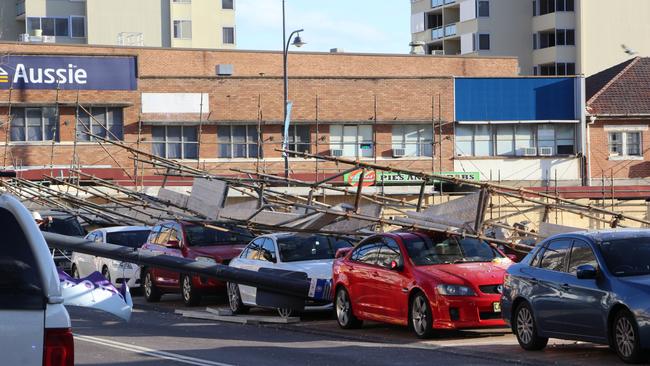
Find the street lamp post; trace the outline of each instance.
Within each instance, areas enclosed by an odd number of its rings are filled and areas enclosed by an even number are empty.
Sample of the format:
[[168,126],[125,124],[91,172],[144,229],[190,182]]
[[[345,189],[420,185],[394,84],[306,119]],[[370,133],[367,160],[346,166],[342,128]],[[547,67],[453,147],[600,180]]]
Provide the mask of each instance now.
[[[283,142],[283,150],[288,150],[289,128],[288,130],[289,121],[287,117],[288,113],[288,52],[290,45],[292,45],[299,48],[306,43],[301,40],[300,33],[304,29],[295,30],[290,34],[287,41],[286,32],[285,7],[285,0],[282,1],[283,25],[283,65],[284,87],[284,111],[283,115],[284,119]],[[285,178],[289,178],[289,167],[288,154],[283,151],[284,162]],[[296,35],[293,43],[290,42],[294,35]]]

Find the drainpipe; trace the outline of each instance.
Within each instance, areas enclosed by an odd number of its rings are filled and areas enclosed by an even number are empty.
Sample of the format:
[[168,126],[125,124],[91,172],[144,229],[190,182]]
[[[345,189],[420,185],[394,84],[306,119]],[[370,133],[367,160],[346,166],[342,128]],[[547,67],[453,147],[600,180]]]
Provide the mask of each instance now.
[[590,130],[590,126],[592,125],[596,122],[597,118],[596,116],[592,115],[590,116],[589,117],[589,121],[586,126],[586,134],[587,152],[586,150],[587,156],[587,167],[586,171],[587,175],[587,186],[591,186],[592,184],[591,171],[591,147]]

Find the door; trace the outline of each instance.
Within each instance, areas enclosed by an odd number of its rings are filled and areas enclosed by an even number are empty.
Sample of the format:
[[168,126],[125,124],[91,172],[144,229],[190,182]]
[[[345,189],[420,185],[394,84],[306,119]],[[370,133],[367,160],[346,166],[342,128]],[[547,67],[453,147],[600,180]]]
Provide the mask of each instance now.
[[401,252],[399,246],[396,241],[391,238],[384,237],[379,252],[377,262],[377,268],[372,274],[372,287],[376,290],[371,293],[369,302],[373,304],[374,311],[386,321],[393,323],[403,323],[406,319],[408,299],[408,290],[405,291],[405,278],[402,271],[391,269],[391,263],[394,261],[400,264]]
[[563,316],[565,305],[567,301],[567,295],[564,286],[567,282],[570,276],[566,271],[567,269],[568,254],[571,248],[572,243],[572,239],[559,239],[549,243],[541,258],[540,266],[538,272],[536,289],[531,298],[537,322],[543,332],[562,333],[565,325]]
[[590,265],[599,269],[598,262],[591,247],[587,242],[575,239],[570,255],[568,270],[569,277],[565,286],[564,322],[565,326],[564,330],[568,334],[591,337],[602,340],[607,338],[606,309],[602,305],[608,293],[601,289],[604,279],[600,278],[592,279],[578,279],[576,275],[577,268],[582,265]]
[[375,237],[359,245],[354,251],[351,256],[352,262],[348,274],[350,298],[352,304],[358,311],[370,314],[377,314],[371,299],[376,291],[374,287],[375,283],[374,276],[376,276],[378,268],[377,261],[380,249],[382,245],[381,237]]
[[[95,256],[88,254],[81,253],[75,252],[74,255],[75,263],[80,277],[85,277],[95,271]],[[86,240],[90,241],[97,242],[99,236],[101,241],[101,231],[95,231],[86,236]]]
[[[245,248],[239,260],[239,268],[253,271],[257,271],[260,267],[259,258],[263,257],[263,252],[264,244],[267,239],[268,238],[262,237],[254,240]],[[246,304],[255,304],[256,292],[256,288],[251,286],[239,285],[240,294],[243,302]]]
[[[157,227],[155,227],[149,240],[145,247],[148,251],[155,253],[168,255],[182,257],[181,249],[171,247],[170,242],[176,241],[177,243],[181,242],[180,234],[174,224],[175,223],[167,223]],[[168,270],[153,267],[149,269],[152,274],[154,282],[158,286],[169,288],[177,288],[179,284],[179,273]]]

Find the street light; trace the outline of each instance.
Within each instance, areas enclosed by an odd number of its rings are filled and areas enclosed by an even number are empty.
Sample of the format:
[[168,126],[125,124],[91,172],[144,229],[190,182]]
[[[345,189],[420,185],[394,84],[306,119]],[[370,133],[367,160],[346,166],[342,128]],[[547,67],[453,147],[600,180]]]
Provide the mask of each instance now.
[[[303,29],[296,30],[291,33],[287,41],[286,32],[285,9],[285,0],[282,1],[283,23],[283,47],[284,95],[284,113],[283,115],[284,119],[283,142],[283,150],[288,150],[289,129],[288,110],[288,76],[287,72],[288,68],[288,52],[290,45],[292,45],[298,48],[306,44],[300,37],[300,33]],[[285,178],[289,178],[289,168],[288,153],[283,152],[284,162]],[[292,44],[291,41],[294,35],[296,36]]]

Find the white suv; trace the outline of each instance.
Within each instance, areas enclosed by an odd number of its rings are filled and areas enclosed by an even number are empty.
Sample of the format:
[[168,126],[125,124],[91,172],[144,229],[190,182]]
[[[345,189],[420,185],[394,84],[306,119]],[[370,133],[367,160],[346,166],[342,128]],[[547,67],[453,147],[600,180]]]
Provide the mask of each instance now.
[[3,365],[13,365],[30,366],[34,365],[61,366],[72,366],[74,362],[74,346],[69,315],[63,304],[59,277],[50,252],[42,235],[28,210],[15,198],[6,194],[0,194],[0,226],[2,230],[2,239],[0,239],[0,323],[2,327],[0,334],[0,352]]

